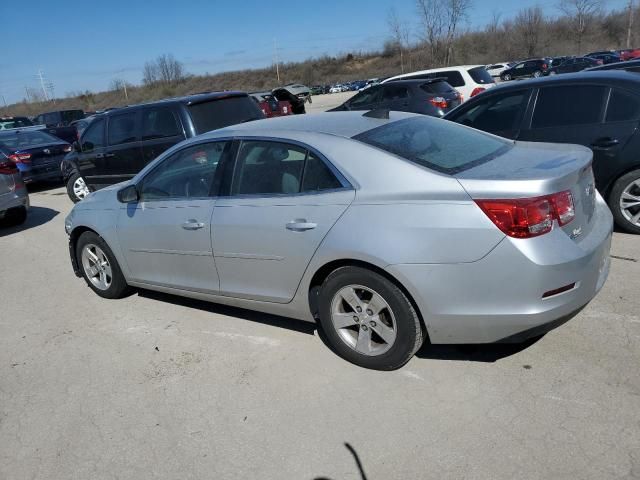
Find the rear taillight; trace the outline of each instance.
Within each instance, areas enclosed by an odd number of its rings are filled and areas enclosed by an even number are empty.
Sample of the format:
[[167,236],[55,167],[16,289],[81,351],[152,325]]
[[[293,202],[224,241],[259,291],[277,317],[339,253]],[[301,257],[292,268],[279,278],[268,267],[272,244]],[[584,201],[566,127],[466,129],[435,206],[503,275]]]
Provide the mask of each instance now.
[[542,69],[547,69],[548,67],[549,66],[545,63],[542,64]]
[[31,154],[25,153],[18,153],[14,154],[8,156],[9,160],[10,160],[16,164],[21,164],[30,163],[31,161]]
[[67,153],[72,151],[72,147],[71,145],[67,145],[63,147],[63,152]]
[[471,93],[470,97],[473,97],[477,95],[485,90],[485,88],[481,87],[476,87]]
[[524,199],[482,200],[475,200],[478,205],[499,229],[509,236],[516,238],[530,238],[545,234],[553,229],[553,220],[557,220],[559,225],[566,225],[574,219],[575,213],[571,191],[565,191],[555,194],[546,196]]
[[12,161],[0,161],[0,175],[11,175],[19,173],[19,171],[16,166]]
[[437,97],[433,97],[429,99],[429,101],[433,106],[437,108],[444,109],[448,108],[448,101],[444,98],[439,96]]

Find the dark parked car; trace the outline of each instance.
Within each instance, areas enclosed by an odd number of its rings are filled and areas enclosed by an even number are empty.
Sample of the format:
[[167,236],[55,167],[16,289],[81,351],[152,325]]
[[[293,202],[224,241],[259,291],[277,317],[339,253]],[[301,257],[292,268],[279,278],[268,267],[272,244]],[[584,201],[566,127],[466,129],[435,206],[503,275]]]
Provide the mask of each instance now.
[[34,122],[35,124],[44,126],[47,132],[69,143],[74,142],[77,138],[77,131],[75,127],[70,124],[73,122],[85,118],[85,113],[81,110],[63,110],[50,112],[41,114],[35,117]]
[[617,70],[624,70],[636,73],[640,73],[640,60],[630,60],[630,61],[607,64],[594,67],[587,69],[587,71],[594,71]]
[[620,55],[615,52],[597,52],[595,53],[591,53],[584,56],[586,57],[593,58],[599,60],[601,60],[602,64],[607,64],[616,63],[621,61]]
[[399,80],[370,87],[360,92],[344,103],[329,111],[360,110],[368,110],[383,109],[423,114],[432,116],[441,117],[447,112],[461,103],[461,94],[443,79],[436,78],[434,79],[408,80]]
[[74,151],[63,160],[62,169],[69,197],[76,203],[92,190],[102,188],[131,178],[161,153],[183,140],[218,128],[263,118],[264,115],[254,100],[244,92],[215,92],[170,99],[112,110],[96,116],[74,145]]
[[26,117],[2,116],[4,117],[0,117],[0,130],[3,130],[16,128],[29,127],[34,125],[33,122]]
[[640,234],[640,133],[638,128],[640,121],[640,77],[630,72],[584,72],[515,83],[490,90],[470,100],[444,117],[449,120],[505,137],[521,141],[580,144],[591,148],[594,154],[593,165],[596,186],[608,203],[619,226],[629,232]]
[[578,72],[591,67],[602,65],[602,61],[588,57],[577,57],[573,58],[570,58],[558,66],[550,68],[547,72],[548,75],[552,75]]
[[41,130],[28,128],[26,129],[19,129],[0,131],[0,150],[11,162],[15,164],[21,175],[24,183],[30,183],[38,181],[61,180],[60,165],[65,155],[71,151],[70,144]]
[[554,67],[558,66],[567,60],[573,57],[567,56],[558,56],[560,57],[555,57],[551,58],[550,65],[550,67]]
[[503,71],[500,76],[501,80],[506,81],[514,79],[530,77],[539,77],[545,74],[550,67],[550,59],[544,58],[538,59],[531,59],[519,62],[512,67]]

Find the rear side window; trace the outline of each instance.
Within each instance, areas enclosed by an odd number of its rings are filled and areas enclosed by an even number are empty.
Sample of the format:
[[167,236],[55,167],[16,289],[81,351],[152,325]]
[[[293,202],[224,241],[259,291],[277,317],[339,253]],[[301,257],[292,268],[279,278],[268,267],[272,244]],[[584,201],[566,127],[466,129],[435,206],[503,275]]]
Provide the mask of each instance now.
[[143,112],[143,134],[142,139],[146,140],[169,137],[177,136],[182,134],[174,114],[170,108],[152,108]]
[[428,93],[436,94],[440,94],[449,93],[453,91],[453,89],[451,85],[445,81],[437,81],[429,83],[423,84],[420,88],[424,91]]
[[306,160],[301,191],[304,192],[310,192],[334,189],[341,188],[342,186],[340,182],[325,163],[319,158],[317,156],[310,152]]
[[189,112],[197,135],[212,130],[253,120],[264,118],[263,113],[254,101],[249,96],[243,96],[239,97],[231,97],[199,103],[188,106]]
[[481,67],[476,67],[468,70],[469,74],[475,83],[482,84],[491,84],[495,83],[493,79],[489,73],[484,67],[480,66]]
[[509,141],[492,136],[476,130],[462,128],[454,123],[428,117],[414,117],[381,126],[358,135],[353,138],[409,160],[418,165],[449,174],[454,174],[490,160],[510,149],[513,144]]
[[606,88],[602,86],[582,85],[550,87],[540,89],[536,103],[532,121],[532,128],[542,128],[596,123],[600,121]]
[[460,72],[456,71],[445,71],[443,72],[438,72],[430,75],[430,79],[431,78],[443,77],[447,79],[447,83],[454,87],[460,87],[465,85],[465,82]]
[[613,122],[634,121],[640,119],[640,101],[638,97],[629,93],[615,89],[616,90],[612,90],[607,109],[606,118],[605,122]]
[[136,126],[136,112],[126,113],[127,114],[116,115],[110,118],[109,122],[108,135],[109,145],[117,145],[136,141],[139,137]]

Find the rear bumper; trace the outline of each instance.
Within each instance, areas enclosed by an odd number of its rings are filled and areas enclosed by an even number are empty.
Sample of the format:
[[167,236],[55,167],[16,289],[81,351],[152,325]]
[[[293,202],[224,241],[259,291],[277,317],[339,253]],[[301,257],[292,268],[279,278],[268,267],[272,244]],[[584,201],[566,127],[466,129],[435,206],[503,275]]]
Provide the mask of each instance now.
[[[603,200],[599,196],[591,230],[579,243],[573,241],[559,227],[546,235],[532,239],[521,240],[506,238],[481,260],[469,263],[428,265],[420,264],[394,265],[387,267],[387,271],[402,282],[413,296],[423,316],[432,343],[485,343],[518,341],[544,333],[562,324],[574,316],[595,297],[607,278],[610,264],[609,255],[613,223],[611,214]],[[570,290],[543,299],[545,293],[571,284],[576,285]]]
[[63,176],[60,167],[60,162],[54,162],[52,163],[40,166],[31,166],[27,168],[20,168],[21,173],[24,183],[31,183],[39,181],[62,179]]
[[17,208],[23,207],[28,209],[30,206],[29,198],[26,189],[23,187],[17,190],[8,192],[4,194],[0,194],[0,218],[4,217],[5,212],[12,209]]

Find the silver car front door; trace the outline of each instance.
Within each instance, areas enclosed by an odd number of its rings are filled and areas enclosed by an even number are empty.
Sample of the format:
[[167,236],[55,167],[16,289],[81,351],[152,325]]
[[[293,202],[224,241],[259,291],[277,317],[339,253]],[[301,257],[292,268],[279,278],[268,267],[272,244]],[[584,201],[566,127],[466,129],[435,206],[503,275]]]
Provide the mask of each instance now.
[[259,141],[247,141],[240,146],[229,197],[220,197],[215,205],[212,223],[214,255],[220,278],[220,293],[229,296],[284,303],[292,299],[311,258],[323,239],[354,198],[354,192],[324,160],[300,147],[279,143]]
[[219,281],[211,246],[211,227],[210,222],[216,198],[212,195],[218,164],[229,147],[228,141],[192,145],[173,154],[148,173],[138,185],[140,198],[139,202],[125,205],[119,213],[118,235],[133,281],[203,292],[218,292]]

